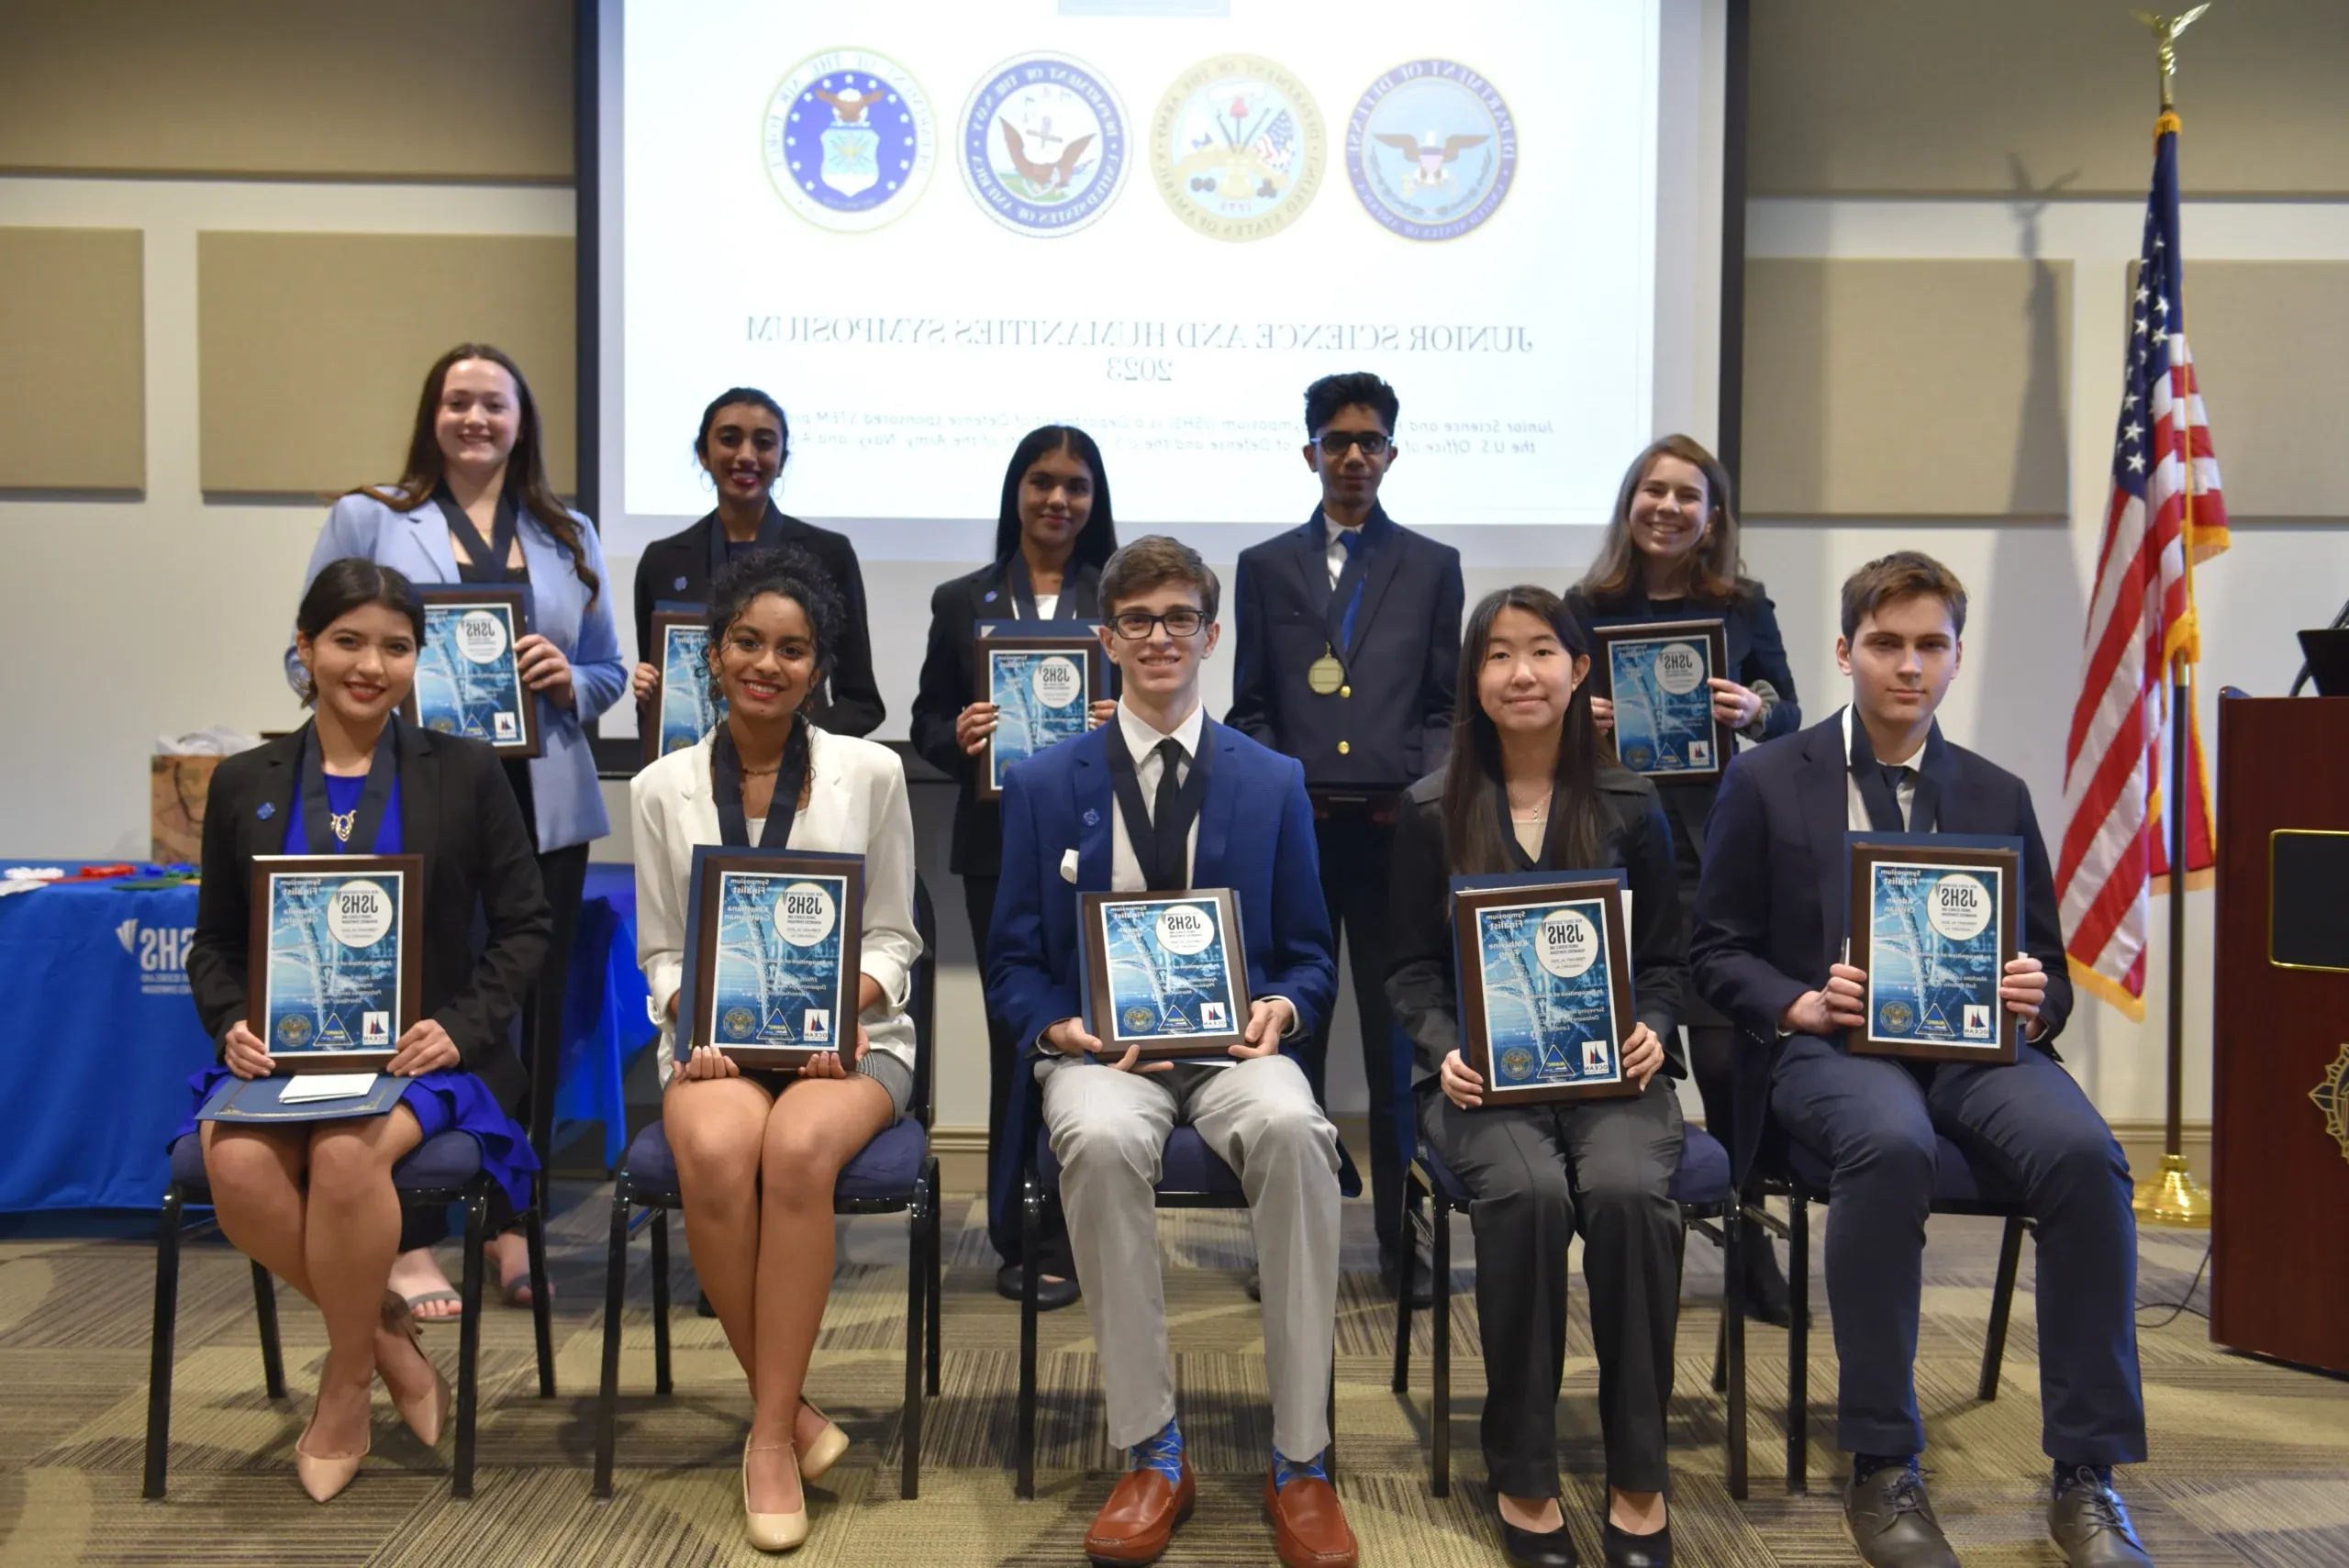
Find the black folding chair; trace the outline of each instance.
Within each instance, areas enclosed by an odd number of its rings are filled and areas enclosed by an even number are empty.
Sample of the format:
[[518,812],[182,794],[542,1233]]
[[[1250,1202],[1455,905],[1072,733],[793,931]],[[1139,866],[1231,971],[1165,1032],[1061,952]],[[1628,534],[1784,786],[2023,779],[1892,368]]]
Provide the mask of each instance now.
[[[872,1140],[841,1172],[835,1185],[834,1214],[906,1214],[907,1218],[907,1296],[901,1493],[907,1500],[917,1496],[924,1392],[937,1396],[940,1373],[939,1343],[942,1229],[938,1162],[930,1146],[935,1038],[934,915],[927,886],[917,876],[915,918],[923,951],[912,974],[909,1011],[918,1031],[913,1100],[907,1115]],[[637,1226],[650,1223],[654,1340],[654,1393],[665,1398],[673,1392],[669,1320],[668,1213],[683,1207],[673,1154],[658,1118],[633,1137],[615,1181],[607,1270],[593,1496],[603,1500],[613,1495],[621,1326],[629,1237]]]
[[[405,1209],[429,1209],[462,1202],[466,1213],[459,1328],[459,1368],[455,1386],[455,1448],[451,1486],[453,1499],[471,1498],[474,1473],[479,1345],[490,1178],[482,1171],[479,1146],[470,1134],[453,1130],[434,1135],[394,1167],[392,1180]],[[173,1179],[164,1195],[159,1219],[156,1285],[150,1350],[150,1380],[142,1496],[156,1500],[165,1496],[180,1256],[182,1240],[212,1225],[210,1218],[186,1220],[185,1210],[212,1204],[197,1133],[181,1138],[171,1151]],[[553,1398],[555,1388],[543,1222],[535,1184],[532,1205],[517,1211],[526,1229],[540,1398]],[[273,1400],[287,1397],[273,1277],[257,1261],[250,1265],[266,1392]]]
[[[1722,1249],[1724,1259],[1722,1324],[1717,1342],[1714,1388],[1726,1394],[1731,1411],[1723,1437],[1728,1488],[1740,1500],[1747,1492],[1740,1227],[1733,1222],[1735,1193],[1728,1151],[1704,1129],[1689,1127],[1669,1195],[1681,1209],[1684,1228],[1699,1232]],[[1431,1350],[1431,1488],[1434,1497],[1450,1496],[1450,1330],[1451,1318],[1450,1216],[1469,1211],[1474,1200],[1464,1184],[1424,1142],[1408,1171],[1403,1195],[1405,1234],[1422,1195],[1431,1198],[1434,1266]],[[1408,1291],[1397,1296],[1393,1393],[1408,1397],[1412,1307]]]

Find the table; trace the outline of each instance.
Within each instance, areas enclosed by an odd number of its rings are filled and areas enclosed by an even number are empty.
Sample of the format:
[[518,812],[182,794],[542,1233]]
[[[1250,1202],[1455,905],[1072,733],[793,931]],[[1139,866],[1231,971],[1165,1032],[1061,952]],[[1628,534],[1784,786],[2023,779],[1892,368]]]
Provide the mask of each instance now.
[[[17,998],[19,1027],[6,1045],[20,1084],[0,1105],[0,1212],[78,1208],[154,1208],[169,1182],[165,1140],[189,1112],[185,1079],[214,1060],[213,1046],[196,1018],[184,970],[198,896],[194,883],[137,889],[116,880],[63,883],[0,899],[0,994]],[[644,983],[635,966],[633,870],[626,865],[593,864],[573,952],[555,1102],[558,1148],[585,1121],[601,1121],[606,1162],[617,1162],[626,1143],[620,1085],[629,1062],[653,1039]]]

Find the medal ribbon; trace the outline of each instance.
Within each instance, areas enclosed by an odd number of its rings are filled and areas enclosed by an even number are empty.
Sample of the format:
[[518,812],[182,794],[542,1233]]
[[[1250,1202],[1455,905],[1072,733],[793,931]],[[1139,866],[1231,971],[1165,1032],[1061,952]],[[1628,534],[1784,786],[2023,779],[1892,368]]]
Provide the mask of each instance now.
[[306,844],[311,855],[325,856],[344,852],[372,853],[382,825],[393,783],[397,773],[396,728],[399,722],[396,715],[387,717],[374,749],[348,841],[335,835],[323,764],[323,752],[313,720],[304,737],[299,762]]
[[518,534],[518,514],[511,491],[502,491],[497,500],[491,539],[485,541],[467,513],[445,484],[435,491],[434,499],[452,536],[463,544],[471,560],[459,566],[460,580],[470,583],[502,583],[527,576],[527,567],[516,570],[508,565]]
[[1162,774],[1158,796],[1168,804],[1163,820],[1153,818],[1142,796],[1135,763],[1118,721],[1103,727],[1114,792],[1126,834],[1150,891],[1175,891],[1189,887],[1188,836],[1201,808],[1210,769],[1209,726],[1202,725],[1199,748],[1178,791],[1168,800],[1165,774]]
[[[810,753],[805,715],[795,715],[791,733],[785,747],[758,848],[785,849],[793,827],[798,796],[806,776]],[[721,842],[730,848],[750,848],[748,820],[743,800],[742,768],[729,723],[717,725],[712,745],[712,784],[720,824]]]

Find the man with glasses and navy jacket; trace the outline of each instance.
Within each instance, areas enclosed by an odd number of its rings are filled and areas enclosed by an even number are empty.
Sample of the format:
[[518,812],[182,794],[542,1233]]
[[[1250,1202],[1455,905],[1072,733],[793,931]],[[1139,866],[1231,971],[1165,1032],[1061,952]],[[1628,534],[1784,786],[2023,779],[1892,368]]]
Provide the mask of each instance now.
[[[1347,947],[1369,1095],[1372,1184],[1384,1278],[1389,1289],[1408,1287],[1422,1307],[1432,1290],[1428,1245],[1401,1234],[1402,1175],[1414,1146],[1409,1048],[1396,1029],[1383,986],[1387,964],[1386,884],[1399,791],[1439,766],[1448,752],[1464,595],[1459,551],[1396,524],[1378,504],[1379,484],[1397,458],[1397,395],[1376,374],[1355,373],[1321,378],[1306,390],[1306,464],[1319,475],[1322,499],[1305,526],[1241,552],[1235,583],[1236,667],[1228,725],[1302,762],[1314,806],[1323,895],[1333,932]],[[1324,1096],[1330,1027],[1326,1018],[1314,1031],[1303,1056],[1317,1098]]]

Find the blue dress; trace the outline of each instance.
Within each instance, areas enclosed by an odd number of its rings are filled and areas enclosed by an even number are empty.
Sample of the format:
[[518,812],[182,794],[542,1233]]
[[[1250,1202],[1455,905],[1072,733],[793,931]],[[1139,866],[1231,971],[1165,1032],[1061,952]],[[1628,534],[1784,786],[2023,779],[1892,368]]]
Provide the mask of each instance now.
[[[510,1118],[481,1079],[462,1068],[435,1070],[410,1080],[400,1101],[417,1118],[426,1140],[453,1129],[470,1134],[480,1147],[484,1172],[501,1185],[518,1209],[529,1203],[529,1176],[540,1168],[524,1129]],[[171,1144],[198,1129],[195,1115],[231,1072],[226,1065],[213,1065],[188,1078],[193,1097],[189,1118],[172,1134]],[[372,851],[382,855],[402,852],[400,785],[395,776]],[[362,776],[343,777],[328,774],[324,777],[329,808],[339,815],[356,809],[366,781]],[[308,852],[301,790],[295,789],[288,814],[284,849],[294,855]]]

